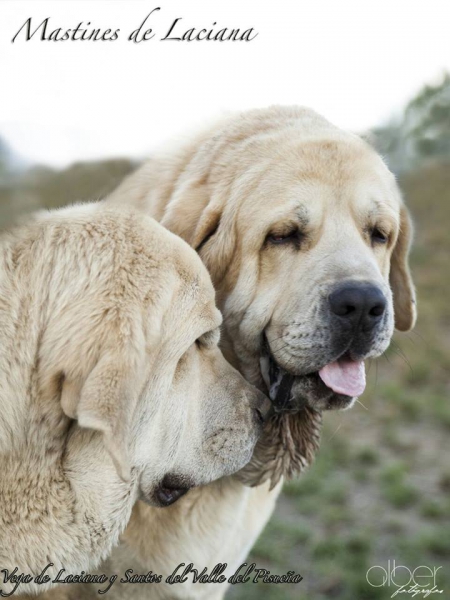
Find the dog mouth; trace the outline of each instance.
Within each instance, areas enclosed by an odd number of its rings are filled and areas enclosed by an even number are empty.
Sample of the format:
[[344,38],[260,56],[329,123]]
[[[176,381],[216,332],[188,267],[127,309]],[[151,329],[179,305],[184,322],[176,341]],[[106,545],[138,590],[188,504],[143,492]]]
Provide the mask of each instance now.
[[347,408],[352,403],[354,398],[362,394],[366,385],[364,361],[352,359],[347,351],[335,360],[324,365],[316,371],[301,375],[296,375],[288,371],[278,364],[271,352],[268,343],[264,335],[263,350],[260,359],[260,370],[275,412],[298,412],[307,406],[316,410]]
[[171,474],[167,474],[163,479],[154,492],[154,497],[160,507],[166,507],[173,504],[190,490],[193,486],[184,477]]

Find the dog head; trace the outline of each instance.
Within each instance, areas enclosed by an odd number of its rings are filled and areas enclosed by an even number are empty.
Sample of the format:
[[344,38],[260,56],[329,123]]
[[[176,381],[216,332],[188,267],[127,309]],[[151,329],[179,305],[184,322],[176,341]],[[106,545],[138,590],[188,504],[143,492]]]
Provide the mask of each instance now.
[[62,210],[44,218],[42,227],[50,229],[52,259],[47,281],[46,325],[40,339],[40,369],[44,375],[42,384],[59,392],[63,412],[82,428],[98,432],[121,478],[138,480],[140,498],[156,505],[169,505],[190,488],[235,472],[249,460],[262,426],[263,412],[268,408],[266,398],[226,362],[218,348],[221,315],[215,306],[215,294],[207,271],[193,250],[150,218],[112,210],[99,204]]
[[[416,315],[414,293],[407,261],[411,237],[411,223],[394,178],[377,153],[358,137],[339,130],[311,111],[297,108],[274,108],[248,113],[225,123],[197,154],[190,166],[190,180],[182,177],[178,192],[169,205],[162,222],[185,237],[198,251],[211,273],[224,319],[223,350],[250,382],[268,390],[277,410],[296,411],[305,404],[317,410],[348,407],[365,388],[364,360],[382,355],[388,346],[395,326],[403,332],[413,327]],[[197,218],[194,226],[179,216],[188,206]]]

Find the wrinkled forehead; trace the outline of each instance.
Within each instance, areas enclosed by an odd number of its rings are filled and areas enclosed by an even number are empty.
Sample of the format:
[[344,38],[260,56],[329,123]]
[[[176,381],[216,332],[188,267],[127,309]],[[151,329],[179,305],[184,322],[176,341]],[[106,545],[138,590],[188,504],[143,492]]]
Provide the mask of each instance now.
[[253,193],[248,195],[252,201],[243,203],[240,208],[241,222],[253,223],[285,217],[287,213],[304,225],[317,223],[330,213],[350,215],[355,219],[386,218],[398,222],[401,200],[395,179],[377,153],[361,140],[357,139],[344,142],[337,141],[313,142],[285,149],[281,155],[268,164]]

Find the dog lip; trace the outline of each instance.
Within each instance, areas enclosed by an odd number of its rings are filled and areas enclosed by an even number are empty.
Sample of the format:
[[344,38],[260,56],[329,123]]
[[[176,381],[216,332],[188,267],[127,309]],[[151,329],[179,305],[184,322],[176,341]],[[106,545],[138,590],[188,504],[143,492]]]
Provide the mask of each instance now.
[[[318,373],[318,372],[323,365],[317,369],[308,373],[304,373],[300,374],[293,373],[284,367],[281,366],[274,357],[265,333],[264,331],[261,347],[261,357],[269,360],[274,368],[283,371],[287,374],[295,378],[307,377]],[[341,356],[337,356],[335,360],[341,358]],[[347,353],[343,353],[343,355]]]
[[296,376],[283,368],[276,361],[273,356],[265,333],[263,333],[262,345],[260,363],[261,374],[268,390],[268,396],[276,413],[297,412],[303,408],[306,403],[306,398],[301,405],[294,405],[291,400],[292,398],[291,392]]
[[351,339],[345,350],[342,351],[331,359],[318,366],[318,368],[313,371],[299,374],[293,373],[284,367],[281,367],[273,355],[265,332],[263,334],[263,339],[261,347],[261,356],[266,357],[273,362],[276,368],[280,369],[296,378],[308,377],[318,375],[319,371],[328,364],[335,361],[343,359],[354,360],[365,360],[365,355],[360,355],[352,351],[350,348],[352,341]]
[[155,492],[155,495],[159,503],[163,507],[167,507],[174,503],[189,491],[189,488],[180,488],[170,489],[163,486],[159,486]]
[[[296,381],[309,379],[313,379],[317,382],[317,386],[325,388],[331,395],[327,403],[327,408],[333,408],[334,402],[352,400],[352,398],[343,394],[337,394],[325,385],[319,376],[319,372],[320,368],[314,371],[300,375],[296,375],[279,365],[272,353],[266,336],[264,331],[261,348],[261,372],[264,381],[269,392],[269,397],[276,413],[291,413],[301,411],[308,403],[308,399],[305,397],[300,398],[300,402],[292,402],[291,390]],[[273,388],[272,375],[279,372],[284,373],[277,388]],[[263,358],[268,364],[268,371],[266,378],[262,372],[262,362]],[[350,357],[350,351],[347,349],[335,359]],[[283,382],[285,390],[281,390]],[[267,382],[267,376],[268,374],[269,382]],[[280,394],[280,388],[282,393]],[[276,393],[270,393],[275,391]]]
[[169,506],[174,503],[183,496],[193,487],[192,483],[187,481],[183,476],[168,474],[163,479],[159,486],[154,490],[154,495],[161,507]]

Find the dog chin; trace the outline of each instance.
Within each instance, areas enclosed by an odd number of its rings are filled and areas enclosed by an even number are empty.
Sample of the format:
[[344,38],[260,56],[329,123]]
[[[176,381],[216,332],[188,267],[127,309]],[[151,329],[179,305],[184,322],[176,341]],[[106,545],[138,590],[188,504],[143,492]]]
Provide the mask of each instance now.
[[328,388],[318,375],[318,371],[304,376],[295,377],[292,389],[293,402],[301,406],[302,402],[315,410],[345,410],[351,407],[357,398],[343,394],[339,394]]
[[343,394],[337,393],[325,385],[317,371],[303,375],[293,375],[278,365],[269,352],[264,352],[260,358],[260,372],[266,388],[266,392],[272,403],[275,413],[296,413],[307,407],[316,411],[331,410],[344,410],[350,408],[357,398]]

